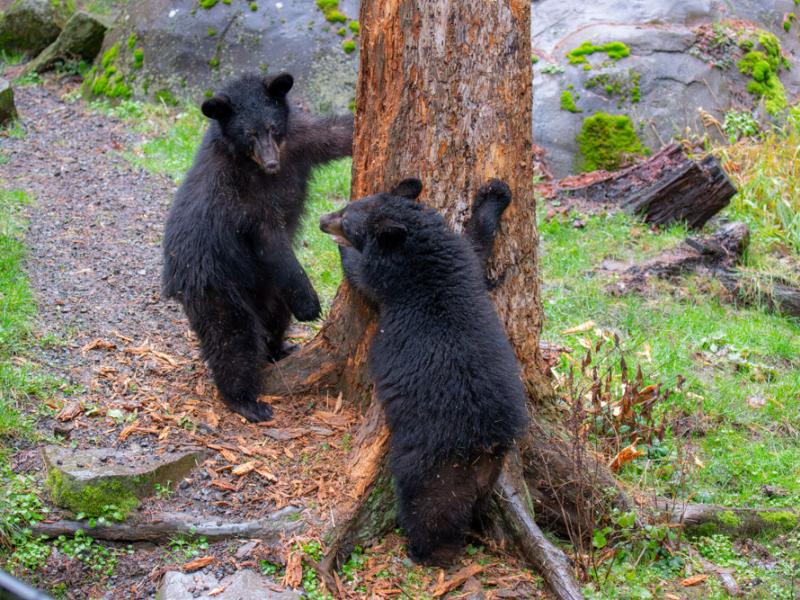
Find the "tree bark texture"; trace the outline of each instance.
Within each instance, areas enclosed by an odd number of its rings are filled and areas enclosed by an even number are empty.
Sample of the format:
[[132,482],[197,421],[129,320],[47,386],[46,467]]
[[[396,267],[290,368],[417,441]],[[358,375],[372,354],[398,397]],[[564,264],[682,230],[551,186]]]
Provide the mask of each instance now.
[[[548,395],[549,388],[542,373],[538,344],[542,315],[539,293],[531,128],[530,3],[523,0],[471,3],[458,0],[366,0],[361,3],[361,63],[357,90],[352,189],[353,199],[388,190],[405,177],[418,176],[424,185],[421,201],[441,212],[454,230],[461,231],[468,217],[475,192],[489,178],[505,179],[513,193],[512,203],[505,215],[488,274],[498,283],[492,295],[522,367],[526,386],[534,399]],[[364,368],[376,317],[346,284],[339,290],[323,329],[303,350],[272,367],[267,378],[267,394],[299,394],[325,389],[340,389],[347,399],[367,405],[372,390]]]

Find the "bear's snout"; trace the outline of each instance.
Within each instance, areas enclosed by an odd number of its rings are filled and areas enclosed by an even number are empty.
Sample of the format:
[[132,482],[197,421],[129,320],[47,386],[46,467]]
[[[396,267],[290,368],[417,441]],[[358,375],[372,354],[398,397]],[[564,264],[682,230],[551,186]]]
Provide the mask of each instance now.
[[325,233],[331,235],[337,245],[345,247],[352,247],[351,243],[346,238],[342,223],[342,210],[320,216],[320,229]]

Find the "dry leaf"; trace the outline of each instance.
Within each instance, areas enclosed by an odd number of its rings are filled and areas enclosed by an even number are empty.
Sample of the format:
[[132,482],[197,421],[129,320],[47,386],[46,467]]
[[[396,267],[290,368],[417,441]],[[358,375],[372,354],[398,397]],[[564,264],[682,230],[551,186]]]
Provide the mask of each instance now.
[[749,396],[747,399],[747,403],[750,407],[754,409],[758,409],[763,408],[766,404],[766,398],[759,396]]
[[636,449],[637,440],[629,446],[620,451],[609,464],[609,467],[616,472],[625,464],[645,454],[644,452]]
[[256,468],[255,471],[260,475],[266,479],[271,482],[277,482],[278,478],[274,474],[263,468]]
[[223,458],[230,463],[238,463],[238,455],[234,452],[227,450],[223,448],[219,450],[220,453]]
[[680,582],[683,587],[692,587],[704,582],[708,579],[708,575],[704,574],[701,574],[689,577]]
[[570,334],[583,333],[592,330],[596,326],[595,322],[590,320],[577,326],[564,330],[561,334],[570,335]]
[[441,575],[439,581],[433,592],[433,597],[440,597],[450,592],[464,584],[468,579],[478,574],[484,570],[484,566],[477,564],[473,564],[461,569],[446,581],[443,581]]
[[209,565],[215,561],[215,556],[206,556],[191,561],[183,565],[183,570],[186,572],[191,572],[205,567]]
[[112,350],[116,348],[115,343],[104,340],[98,338],[89,343],[85,345],[81,348],[81,352],[84,353],[93,350]]
[[83,407],[79,401],[70,402],[64,406],[57,416],[57,420],[64,422],[69,421],[73,419],[83,412]]
[[291,552],[288,557],[286,563],[285,574],[282,582],[285,587],[298,588],[302,580],[302,555],[298,552]]
[[119,441],[125,441],[130,435],[136,431],[139,425],[139,419],[137,419],[132,423],[123,429],[119,435]]
[[215,588],[207,593],[208,596],[216,596],[221,594],[225,591],[226,587],[223,586]]
[[242,476],[247,474],[255,470],[256,465],[256,461],[249,461],[233,468],[231,472],[237,476]]
[[678,596],[674,594],[668,594],[670,593],[664,595],[665,600],[680,600],[682,599]]

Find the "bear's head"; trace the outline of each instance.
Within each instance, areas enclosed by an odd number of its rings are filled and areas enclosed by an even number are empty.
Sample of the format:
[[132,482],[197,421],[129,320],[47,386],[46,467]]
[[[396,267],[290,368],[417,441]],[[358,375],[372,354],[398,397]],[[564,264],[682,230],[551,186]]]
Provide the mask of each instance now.
[[253,160],[266,174],[276,174],[280,169],[282,152],[287,131],[289,108],[286,97],[293,85],[293,78],[288,72],[272,77],[263,77],[259,75],[245,75],[229,83],[219,92],[204,102],[201,107],[203,114],[217,123],[223,139],[237,158]]
[[339,246],[350,247],[361,253],[370,248],[390,251],[403,245],[407,238],[413,215],[423,208],[415,202],[421,191],[422,185],[419,179],[406,179],[399,183],[391,192],[378,194],[350,202],[343,209],[321,216],[320,227],[322,231],[330,235]]

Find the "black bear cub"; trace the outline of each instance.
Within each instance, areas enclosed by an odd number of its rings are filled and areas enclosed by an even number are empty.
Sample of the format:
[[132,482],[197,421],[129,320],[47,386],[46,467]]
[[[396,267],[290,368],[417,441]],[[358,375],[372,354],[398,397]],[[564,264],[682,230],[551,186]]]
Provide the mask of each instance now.
[[294,82],[290,74],[283,74],[269,78],[249,74],[232,82],[202,105],[202,112],[211,122],[193,163],[175,197],[167,221],[164,239],[163,295],[179,300],[201,344],[202,354],[208,364],[225,405],[253,422],[271,419],[271,406],[258,402],[262,368],[267,361],[281,359],[287,351],[283,339],[292,314],[301,321],[312,321],[320,315],[320,304],[316,293],[293,251],[292,244],[303,210],[309,174],[313,166],[352,154],[353,115],[324,118],[317,118],[291,109],[286,97]]
[[486,290],[483,263],[489,255],[500,216],[510,201],[510,191],[504,183],[494,180],[479,190],[467,228],[468,238],[453,233],[438,213],[415,202],[422,188],[419,180],[405,180],[393,191],[351,202],[342,210],[322,217],[321,226],[339,245],[347,281],[379,307],[379,325],[369,352],[369,371],[390,427],[390,464],[398,494],[399,521],[408,539],[409,556],[419,563],[443,565],[452,561],[463,545],[477,510],[494,486],[505,455],[528,421],[518,363]]

